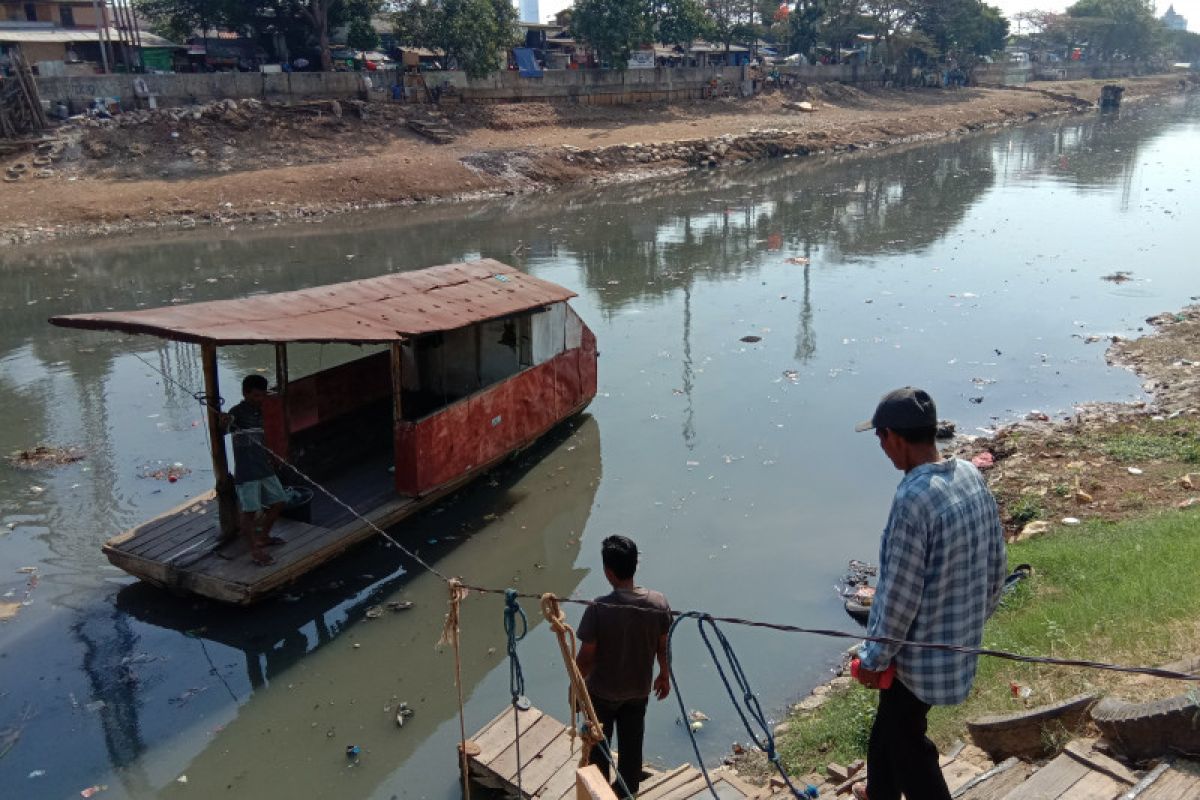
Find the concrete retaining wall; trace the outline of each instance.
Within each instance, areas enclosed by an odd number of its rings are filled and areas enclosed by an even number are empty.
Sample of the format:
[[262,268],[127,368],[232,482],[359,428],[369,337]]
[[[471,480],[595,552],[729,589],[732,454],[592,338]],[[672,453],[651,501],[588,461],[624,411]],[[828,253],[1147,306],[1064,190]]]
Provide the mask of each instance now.
[[96,97],[119,98],[123,108],[136,108],[135,80],[143,80],[149,93],[156,96],[159,106],[185,105],[229,98],[237,99],[296,100],[326,98],[339,99],[357,97],[362,83],[357,73],[246,73],[228,72],[221,73],[74,76],[70,77],[40,77],[36,79],[42,99],[52,103],[67,102],[75,112],[84,108]]
[[[461,71],[426,72],[425,79],[430,88],[441,87],[446,101],[481,102],[567,102],[602,105],[682,100],[706,97],[714,86],[720,94],[740,94],[751,73],[745,67],[717,67],[709,68],[662,68],[620,71],[594,70],[547,70],[542,78],[524,78],[514,71],[499,72],[482,79],[470,79]],[[360,73],[218,73],[150,75],[140,76],[160,106],[178,106],[224,99],[253,98],[270,101],[353,98],[359,95],[363,85]],[[42,98],[53,103],[67,102],[73,112],[82,110],[96,97],[119,98],[124,108],[138,107],[134,85],[139,76],[123,75],[37,77]],[[1020,85],[1032,80],[1068,80],[1086,78],[1122,78],[1136,73],[1132,64],[1063,63],[1024,65],[991,64],[977,68],[973,74],[978,83]],[[806,84],[833,82],[864,85],[882,82],[885,73],[878,65],[841,64],[832,66],[803,64],[778,68],[784,79]],[[392,70],[368,73],[375,89],[371,97],[382,100],[391,96],[390,87],[399,77]]]

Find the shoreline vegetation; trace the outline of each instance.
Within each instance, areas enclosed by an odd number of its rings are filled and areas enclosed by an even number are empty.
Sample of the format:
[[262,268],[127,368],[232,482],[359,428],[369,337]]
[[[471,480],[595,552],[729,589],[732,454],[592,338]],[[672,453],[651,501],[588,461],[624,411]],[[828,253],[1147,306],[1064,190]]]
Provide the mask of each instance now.
[[[1108,351],[1109,362],[1130,368],[1143,377],[1152,402],[1089,405],[1065,420],[1053,421],[1034,411],[1027,419],[1001,428],[994,436],[955,440],[948,454],[968,458],[987,451],[996,463],[984,473],[999,502],[1009,544],[1009,564],[1031,563],[1034,574],[1008,596],[985,629],[983,646],[1017,652],[1154,667],[1200,654],[1200,592],[1196,591],[1195,565],[1200,564],[1200,363],[1200,304],[1179,311],[1160,314],[1146,321],[1155,329],[1139,339],[1116,341]],[[967,721],[1053,703],[1087,692],[1138,702],[1187,694],[1195,685],[1125,674],[1042,666],[981,657],[973,692],[964,704],[931,711],[929,734],[944,752],[956,741],[969,741]],[[821,785],[829,762],[847,764],[864,758],[876,701],[875,694],[840,674],[791,708],[776,730],[777,748],[789,772]],[[726,762],[745,778],[767,780],[771,769],[760,752],[748,750]],[[1056,750],[1081,731],[1061,731]],[[969,747],[980,766],[991,766],[982,752]]]
[[[315,221],[354,210],[476,199],[636,180],[790,155],[814,157],[941,138],[1093,109],[1105,80],[1080,80],[1026,87],[902,90],[827,84],[776,90],[753,97],[614,107],[537,103],[448,106],[437,110],[383,103],[317,103],[297,108],[228,100],[185,111],[131,112],[111,121],[74,123],[54,132],[49,167],[29,168],[0,184],[0,205],[11,211],[0,223],[0,243],[16,245],[66,237],[90,238],[142,231],[277,225],[290,221]],[[1197,89],[1200,81],[1177,73],[1122,79],[1127,106]],[[438,144],[413,131],[433,124],[450,139]],[[5,171],[31,158],[14,156],[0,163]],[[815,110],[799,111],[802,100]]]

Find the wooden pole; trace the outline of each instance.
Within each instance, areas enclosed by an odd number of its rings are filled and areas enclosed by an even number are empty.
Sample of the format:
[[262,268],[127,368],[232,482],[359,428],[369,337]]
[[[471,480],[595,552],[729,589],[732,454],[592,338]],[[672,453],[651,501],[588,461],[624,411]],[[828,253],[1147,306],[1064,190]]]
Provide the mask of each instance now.
[[403,423],[402,380],[402,342],[394,341],[391,346],[391,374],[393,398],[393,457],[394,465],[395,481],[398,486],[401,475],[400,460],[401,456],[400,445],[400,435]]
[[201,347],[206,403],[208,410],[208,425],[219,517],[219,525],[222,538],[233,538],[239,533],[238,513],[233,479],[230,475],[223,434],[220,424],[220,390],[216,346],[205,342]]

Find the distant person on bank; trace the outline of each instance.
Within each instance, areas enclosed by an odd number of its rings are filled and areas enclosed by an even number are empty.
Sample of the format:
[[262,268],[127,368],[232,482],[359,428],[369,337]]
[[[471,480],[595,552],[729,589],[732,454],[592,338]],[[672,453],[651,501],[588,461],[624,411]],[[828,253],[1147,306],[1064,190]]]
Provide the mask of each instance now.
[[[868,622],[868,636],[979,647],[984,624],[999,602],[1006,573],[1006,551],[997,505],[981,474],[971,463],[955,458],[942,459],[935,443],[937,416],[934,400],[923,390],[907,387],[890,392],[881,399],[871,420],[857,426],[857,431],[874,430],[886,457],[905,474],[896,491],[880,547],[878,583]],[[932,705],[955,705],[967,698],[975,675],[977,655],[868,642],[859,651],[858,680],[869,688],[878,688],[890,666],[896,667],[890,688],[882,689],[868,747],[867,782],[853,786],[854,796],[862,800],[951,800],[940,766],[937,748],[926,735],[928,711]]]
[[[262,411],[262,404],[267,395],[269,385],[267,379],[260,374],[246,376],[242,383],[243,400],[220,417],[221,431],[231,434],[235,466],[234,478],[240,511],[240,533],[248,543],[253,561],[260,566],[272,565],[275,561],[265,550],[266,546],[283,544],[284,540],[271,535],[271,530],[283,510],[287,495],[271,465],[265,445]],[[259,513],[263,514],[261,523],[256,525]]]
[[[619,751],[617,771],[630,796],[636,796],[641,778],[645,715],[651,690],[660,701],[669,696],[670,684],[667,662],[667,637],[671,622],[670,609],[664,594],[635,585],[634,577],[638,564],[638,546],[626,536],[610,536],[602,542],[602,559],[605,576],[613,588],[612,593],[596,598],[598,605],[586,607],[577,631],[581,646],[577,655],[577,662],[610,748]],[[596,746],[589,757],[609,779],[610,765],[602,749]],[[655,660],[660,668],[657,677],[652,678]],[[625,797],[618,783],[614,787],[619,797]],[[617,746],[612,745],[615,729]]]

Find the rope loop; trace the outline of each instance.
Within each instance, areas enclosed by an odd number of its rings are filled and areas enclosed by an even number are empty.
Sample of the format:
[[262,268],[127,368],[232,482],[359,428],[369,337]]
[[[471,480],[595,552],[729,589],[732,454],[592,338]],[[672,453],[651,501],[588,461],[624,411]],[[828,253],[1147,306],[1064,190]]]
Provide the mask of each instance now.
[[[699,633],[725,688],[731,702],[751,740],[776,768],[790,791],[797,798],[812,797],[808,787],[800,788],[793,784],[776,750],[773,732],[733,647],[710,613],[690,611],[681,613],[672,623],[668,635],[667,656],[669,673],[684,724],[692,744],[697,763],[714,798],[719,798],[703,759],[693,730],[688,722],[686,707],[674,669],[673,640],[679,624],[686,619],[695,619]],[[720,656],[713,642],[714,637],[720,647]]]
[[[528,630],[528,625],[526,616],[518,601],[518,596],[515,589],[510,588],[505,591],[504,627],[507,638],[507,650],[510,666],[510,690],[514,707],[525,694],[525,685],[523,673],[517,650],[517,643],[523,640]],[[520,624],[520,634],[517,633],[517,622],[519,618]]]

